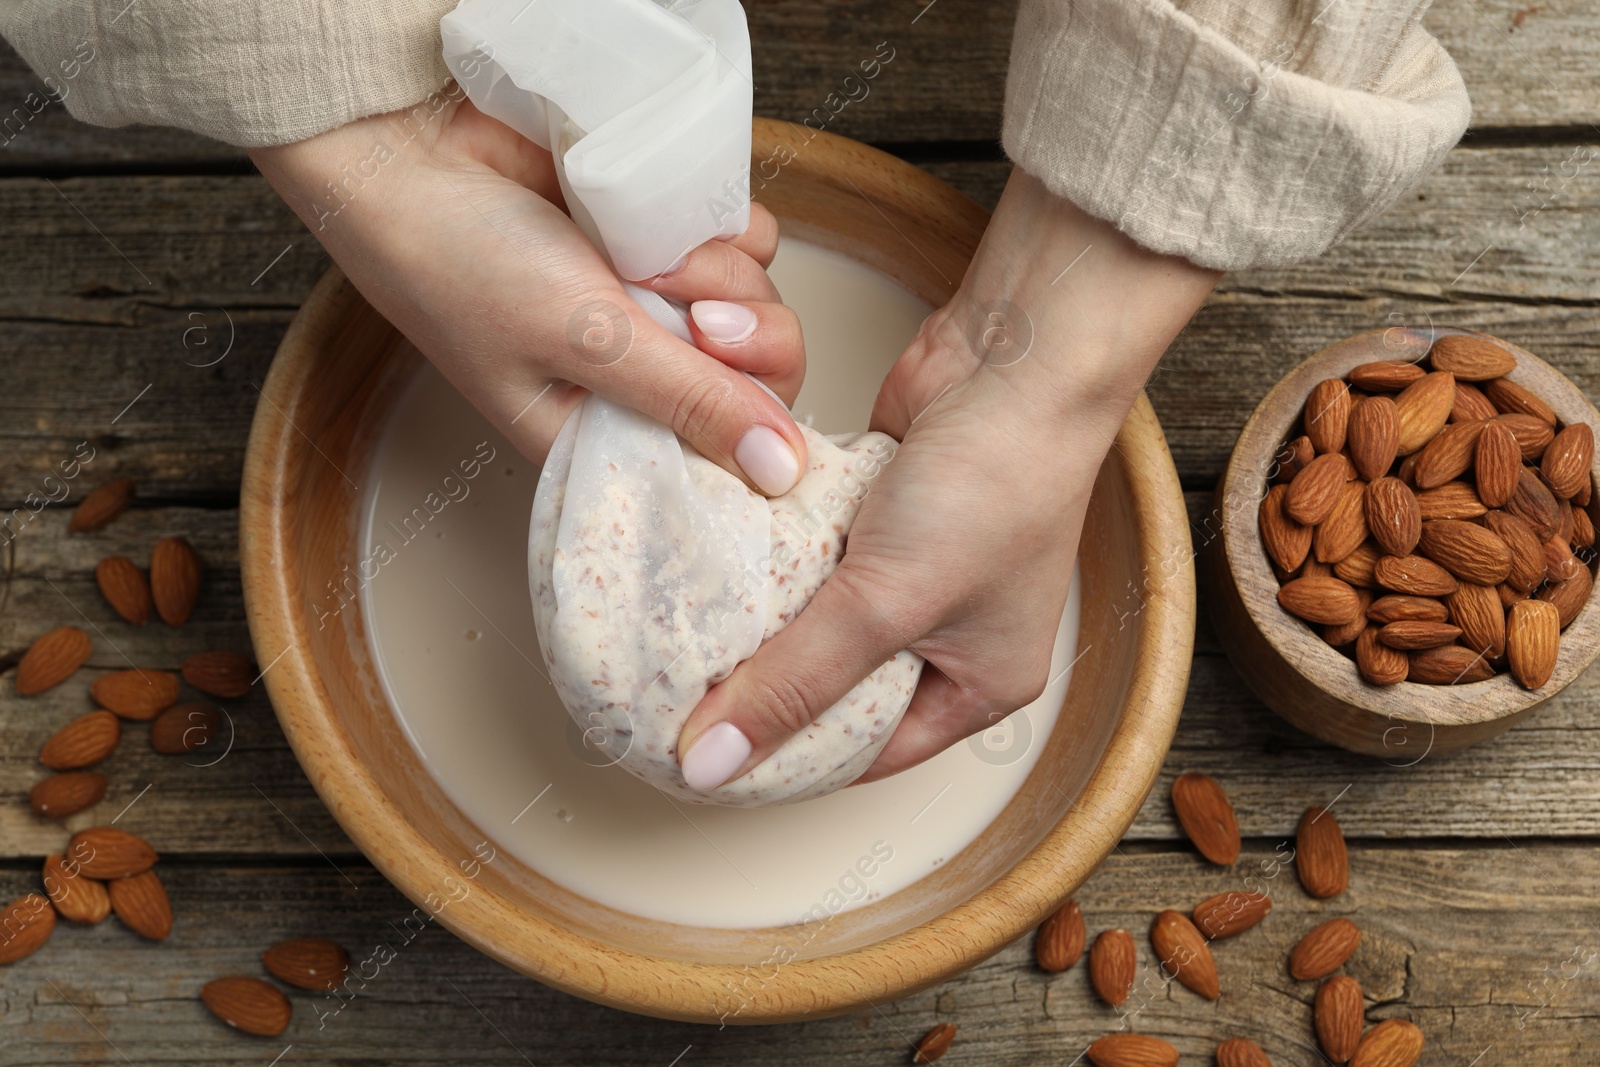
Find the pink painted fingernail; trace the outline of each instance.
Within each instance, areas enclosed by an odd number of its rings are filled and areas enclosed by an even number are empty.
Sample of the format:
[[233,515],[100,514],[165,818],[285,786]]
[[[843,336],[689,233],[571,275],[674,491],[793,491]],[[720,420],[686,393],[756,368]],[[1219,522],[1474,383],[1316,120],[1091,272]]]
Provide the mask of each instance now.
[[747,759],[752,749],[751,742],[739,729],[729,722],[721,722],[706,730],[695,742],[682,759],[682,773],[689,787],[703,793],[714,789],[726,782]]
[[746,475],[767,496],[779,496],[788,492],[796,484],[800,474],[798,458],[785,440],[769,427],[758,425],[748,430],[735,446],[734,458]]
[[715,300],[695,301],[691,306],[691,314],[698,328],[710,339],[722,343],[735,343],[744,341],[754,333],[757,326],[757,317],[751,309],[737,303]]

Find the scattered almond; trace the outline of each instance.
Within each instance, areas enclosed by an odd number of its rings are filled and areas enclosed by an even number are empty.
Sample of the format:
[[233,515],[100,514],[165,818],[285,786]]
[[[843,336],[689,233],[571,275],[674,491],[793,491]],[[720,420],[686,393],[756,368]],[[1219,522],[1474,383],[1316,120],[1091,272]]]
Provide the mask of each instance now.
[[1556,605],[1544,600],[1528,599],[1514,604],[1508,614],[1506,628],[1506,654],[1511,673],[1520,684],[1529,689],[1538,689],[1547,682],[1556,665],[1559,653],[1560,615]]
[[255,671],[249,658],[239,653],[228,651],[194,653],[182,665],[182,678],[195,689],[212,696],[226,699],[243,697],[249,692],[255,676]]
[[151,869],[130,876],[112,879],[107,884],[111,907],[119,919],[134,932],[150,940],[164,940],[171,931],[173,916],[168,896],[157,874]]
[[109,893],[103,883],[84,875],[60,855],[50,855],[45,860],[42,872],[42,882],[47,895],[60,917],[81,925],[91,925],[104,920],[111,910]]
[[188,541],[181,537],[170,537],[158,541],[151,552],[150,579],[155,608],[165,623],[178,627],[190,617],[198,599],[202,568],[200,558]]
[[49,631],[37,638],[18,662],[15,679],[17,693],[22,696],[37,695],[66,680],[88,659],[92,648],[87,634],[77,627],[63,626]]
[[1215,1053],[1216,1067],[1272,1067],[1271,1061],[1259,1045],[1249,1039],[1234,1037],[1222,1042],[1217,1048]]
[[1201,854],[1214,863],[1225,866],[1231,865],[1237,860],[1241,845],[1241,838],[1233,808],[1220,784],[1210,776],[1192,772],[1179,775],[1171,787],[1171,799],[1178,819],[1184,830]]
[[28,893],[0,911],[0,964],[15,963],[36,951],[48,940],[56,922],[56,912],[46,898],[37,893]]
[[1209,1000],[1216,1000],[1221,994],[1216,966],[1206,940],[1186,916],[1171,909],[1160,912],[1152,924],[1150,935],[1152,946],[1164,972],[1188,988]]
[[1061,973],[1071,968],[1081,956],[1085,945],[1086,931],[1081,911],[1075,901],[1068,901],[1041,925],[1036,935],[1035,944],[1036,960],[1041,969],[1053,973]]
[[209,743],[220,725],[220,717],[215,709],[209,705],[197,703],[186,703],[163,710],[151,723],[149,735],[152,749],[163,754],[180,754],[195,750]]
[[1379,1023],[1366,1033],[1359,1043],[1350,1063],[1352,1067],[1411,1067],[1419,1057],[1424,1044],[1423,1034],[1412,1022],[1398,1019],[1390,1019]]
[[124,556],[110,556],[100,561],[96,568],[96,580],[103,597],[118,615],[131,624],[141,625],[148,621],[153,609],[153,602],[148,580],[135,564]]
[[932,1063],[941,1058],[951,1047],[957,1032],[957,1025],[947,1022],[941,1022],[931,1029],[916,1043],[912,1062],[919,1065]]
[[135,485],[132,480],[123,479],[105,483],[90,492],[75,508],[68,525],[69,532],[90,532],[103,528],[126,510],[134,498]]
[[1342,831],[1335,817],[1323,807],[1312,807],[1304,813],[1297,829],[1295,862],[1300,881],[1310,895],[1320,899],[1330,898],[1343,892],[1348,887],[1348,856]]
[[331,991],[344,981],[349,967],[349,954],[336,942],[323,938],[297,938],[279,942],[264,952],[262,958],[264,967],[271,975],[288,984],[304,989],[319,992]]
[[147,842],[133,835],[109,826],[85,828],[71,838],[67,853],[78,865],[80,873],[94,879],[103,880],[131,876],[148,870],[157,860],[157,853]]
[[131,669],[110,673],[97,679],[91,689],[91,694],[98,703],[120,717],[136,721],[148,720],[176,702],[179,692],[178,678],[170,672],[151,669]]
[[35,815],[47,818],[64,818],[93,806],[104,797],[108,784],[106,776],[100,773],[79,771],[52,775],[32,785],[29,794],[30,806]]
[[1331,973],[1346,962],[1355,952],[1361,941],[1361,931],[1350,919],[1340,917],[1327,921],[1314,928],[1299,941],[1291,952],[1288,965],[1290,976],[1302,981],[1319,979]]
[[1088,1058],[1097,1067],[1175,1067],[1179,1060],[1179,1053],[1173,1046],[1159,1039],[1145,1035],[1130,1033],[1114,1033],[1101,1038],[1094,1042],[1087,1051]]
[[213,980],[202,989],[201,998],[208,1009],[217,1017],[231,1027],[260,1036],[276,1036],[287,1028],[292,1016],[292,1006],[285,995],[267,982],[253,977],[231,976]]
[[1364,1002],[1359,982],[1347,975],[1340,975],[1327,979],[1318,989],[1314,999],[1313,1022],[1318,1042],[1327,1058],[1335,1064],[1344,1064],[1351,1058],[1360,1040],[1364,1021]]
[[46,741],[40,752],[39,761],[49,769],[60,771],[81,769],[99,762],[111,753],[120,739],[121,727],[116,716],[106,711],[98,710],[85,714],[64,725]]
[[1115,1007],[1124,1003],[1131,992],[1135,981],[1137,968],[1137,952],[1135,942],[1127,930],[1118,928],[1102,932],[1097,938],[1090,952],[1089,973],[1091,984],[1098,996],[1110,1006]]
[[1261,922],[1272,908],[1271,896],[1258,892],[1230,891],[1210,897],[1196,905],[1192,913],[1192,922],[1209,940],[1216,940],[1236,936]]

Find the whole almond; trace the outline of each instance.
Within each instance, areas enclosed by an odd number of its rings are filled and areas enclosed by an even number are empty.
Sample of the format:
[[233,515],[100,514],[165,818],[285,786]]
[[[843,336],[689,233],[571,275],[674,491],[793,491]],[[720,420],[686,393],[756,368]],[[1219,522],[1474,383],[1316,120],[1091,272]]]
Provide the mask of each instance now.
[[1500,345],[1487,339],[1468,335],[1448,335],[1435,341],[1429,352],[1430,361],[1435,370],[1450,371],[1458,381],[1481,382],[1502,377],[1513,372],[1518,366],[1515,356]]
[[1325,520],[1315,528],[1314,543],[1316,556],[1319,561],[1332,564],[1346,557],[1367,539],[1368,532],[1364,501],[1366,484],[1357,479],[1345,483],[1333,509]]
[[1409,661],[1405,653],[1383,644],[1378,637],[1380,631],[1379,627],[1369,626],[1356,639],[1356,663],[1361,676],[1370,683],[1377,685],[1391,685],[1406,680],[1409,670]]
[[1323,630],[1324,640],[1332,647],[1341,648],[1356,640],[1369,624],[1366,613],[1373,599],[1373,591],[1359,587],[1356,591],[1360,609],[1360,614],[1348,624],[1325,626]]
[[88,659],[92,648],[87,634],[77,627],[63,626],[49,631],[37,638],[17,663],[15,681],[17,693],[22,696],[37,695],[66,680]]
[[1414,473],[1418,457],[1418,453],[1413,453],[1400,459],[1394,470],[1394,476],[1415,490]]
[[1455,396],[1453,375],[1446,371],[1435,371],[1426,375],[1402,391],[1395,399],[1400,429],[1398,453],[1403,456],[1417,451],[1446,425],[1454,405]]
[[1396,592],[1419,596],[1444,597],[1454,592],[1458,584],[1455,578],[1439,564],[1427,558],[1415,554],[1404,556],[1382,556],[1374,566],[1374,576],[1381,586]]
[[1529,592],[1525,590],[1520,590],[1503,582],[1497,589],[1503,607],[1507,610],[1517,601],[1528,598]]
[[1214,863],[1225,866],[1231,865],[1237,860],[1241,845],[1241,838],[1234,810],[1225,792],[1215,779],[1207,775],[1191,772],[1178,775],[1171,788],[1171,800],[1180,825],[1202,855]]
[[255,670],[249,658],[239,653],[228,651],[197,652],[182,664],[182,678],[195,689],[212,696],[226,699],[243,697],[249,692],[255,676]]
[[1421,530],[1421,512],[1416,496],[1408,486],[1397,478],[1383,477],[1369,484],[1365,491],[1365,513],[1373,538],[1384,552],[1393,555],[1407,555],[1415,549]]
[[1351,460],[1360,476],[1370,481],[1386,475],[1397,456],[1399,440],[1398,412],[1392,399],[1386,396],[1367,397],[1355,405],[1349,418],[1348,441]]
[[190,617],[198,599],[202,570],[200,558],[188,541],[181,537],[168,537],[157,542],[152,551],[150,570],[150,580],[156,609],[163,621],[172,626],[179,626]]
[[95,772],[78,771],[52,775],[34,784],[29,791],[30,806],[35,815],[46,818],[64,818],[93,806],[104,797],[108,784],[106,775]]
[[173,916],[168,896],[157,874],[151,869],[136,874],[110,880],[107,885],[112,910],[122,922],[137,934],[151,940],[164,940],[171,931]]
[[1464,481],[1455,481],[1442,486],[1416,493],[1420,515],[1424,522],[1447,519],[1468,519],[1482,516],[1488,509],[1478,496],[1474,486]]
[[1458,645],[1447,645],[1408,654],[1411,662],[1406,680],[1424,684],[1443,685],[1468,684],[1491,679],[1496,672],[1481,654]]
[[98,703],[122,718],[135,721],[149,720],[162,710],[173,705],[179,694],[178,678],[170,672],[151,669],[131,669],[109,673],[96,680],[91,689],[91,694]]
[[1485,520],[1486,527],[1501,538],[1511,552],[1512,565],[1507,580],[1509,584],[1525,593],[1537,588],[1546,579],[1546,565],[1542,543],[1527,523],[1508,512],[1496,510],[1486,513]]
[[1301,471],[1289,485],[1284,509],[1290,518],[1303,525],[1316,525],[1325,519],[1338,501],[1341,489],[1354,469],[1341,454],[1320,454]]
[[1192,922],[1207,938],[1213,940],[1233,937],[1260,923],[1272,908],[1271,896],[1258,892],[1229,891],[1207,898],[1195,906],[1192,913]]
[[1312,807],[1304,813],[1297,829],[1295,861],[1300,881],[1310,895],[1320,899],[1330,898],[1343,892],[1348,886],[1348,856],[1342,831],[1335,817],[1323,807]]
[[1268,481],[1273,484],[1288,484],[1316,455],[1315,450],[1309,438],[1303,435],[1284,444],[1275,457]]
[[121,727],[116,716],[102,709],[85,714],[62,726],[42,747],[39,758],[41,763],[49,769],[59,771],[80,769],[99,762],[112,752],[120,739]]
[[1040,968],[1050,973],[1061,973],[1071,968],[1082,955],[1086,939],[1086,931],[1081,911],[1075,901],[1069,901],[1047,918],[1039,928],[1035,940],[1035,957]]
[[1426,443],[1418,453],[1418,458],[1413,474],[1418,490],[1435,488],[1456,479],[1474,465],[1477,443],[1488,421],[1452,422]]
[[130,624],[141,625],[148,621],[153,609],[152,597],[148,581],[142,571],[124,556],[110,556],[100,561],[96,568],[96,580],[102,595],[117,614]]
[[1450,616],[1444,604],[1433,598],[1396,594],[1392,594],[1378,599],[1368,608],[1367,615],[1369,620],[1380,625],[1405,620],[1445,622]]
[[263,953],[262,960],[266,970],[281,981],[299,988],[320,992],[332,990],[344,981],[349,967],[349,955],[338,943],[324,938],[297,938],[278,942]]
[[1349,371],[1347,376],[1351,384],[1366,391],[1384,393],[1397,393],[1421,379],[1426,372],[1419,364],[1401,361],[1377,361],[1358,365]]
[[1283,570],[1291,572],[1300,567],[1310,550],[1313,538],[1313,528],[1299,523],[1288,517],[1284,507],[1288,490],[1286,486],[1278,485],[1270,488],[1263,498],[1259,513],[1259,526],[1264,548],[1271,559]]
[[1572,552],[1569,541],[1562,538],[1559,534],[1546,541],[1542,547],[1545,560],[1548,581],[1561,582],[1572,578],[1585,567]]
[[1484,383],[1482,389],[1499,412],[1510,414],[1521,414],[1534,417],[1552,427],[1556,425],[1556,418],[1552,409],[1541,399],[1525,388],[1505,378],[1498,378]]
[[1159,1039],[1145,1035],[1123,1032],[1108,1035],[1096,1040],[1087,1050],[1088,1060],[1097,1067],[1174,1067],[1179,1061],[1179,1054],[1175,1047]]
[[1517,486],[1505,509],[1528,524],[1539,541],[1545,541],[1558,532],[1560,524],[1560,510],[1555,498],[1539,476],[1530,468],[1524,467],[1519,473]]
[[1538,689],[1548,681],[1558,659],[1561,626],[1559,612],[1555,605],[1545,600],[1529,599],[1514,604],[1508,614],[1506,628],[1506,654],[1511,675],[1527,689]]
[[1329,920],[1312,929],[1299,941],[1291,952],[1288,965],[1292,978],[1303,981],[1319,979],[1331,973],[1346,962],[1355,952],[1361,941],[1360,929],[1350,920],[1342,917]]
[[165,754],[180,754],[195,750],[209,743],[216,734],[221,720],[216,710],[209,705],[197,703],[185,703],[163,710],[151,723],[150,740],[153,750]]
[[1479,499],[1488,507],[1499,508],[1508,503],[1515,491],[1522,468],[1522,457],[1518,443],[1508,426],[1498,421],[1492,420],[1485,424],[1475,446],[1475,483]]
[[1303,418],[1305,433],[1317,453],[1337,453],[1344,448],[1352,405],[1348,386],[1342,379],[1330,378],[1319,382],[1311,391],[1304,407]]
[[1118,928],[1101,932],[1090,951],[1089,974],[1091,984],[1099,997],[1113,1008],[1125,1002],[1134,985],[1137,967],[1137,955],[1135,943],[1127,930]]
[[1259,1045],[1248,1039],[1237,1037],[1231,1037],[1219,1044],[1215,1052],[1216,1067],[1272,1067],[1271,1061]]
[[1570,545],[1574,532],[1574,508],[1569,500],[1557,497],[1558,513],[1558,531],[1556,536],[1565,544]]
[[201,993],[202,1000],[211,1013],[230,1026],[245,1032],[261,1036],[276,1036],[287,1028],[292,1017],[292,1007],[286,996],[276,988],[261,979],[242,976],[230,976],[216,979],[204,986]]
[[1325,577],[1296,578],[1279,588],[1277,599],[1280,605],[1288,612],[1309,622],[1333,625],[1340,625],[1352,622],[1361,616],[1362,606],[1354,588],[1341,579]]
[[111,910],[110,898],[106,887],[102,882],[86,877],[60,855],[49,855],[45,860],[42,872],[42,881],[46,894],[60,917],[81,925],[92,925],[105,919]]
[[1560,626],[1564,628],[1571,624],[1589,600],[1592,588],[1592,575],[1583,567],[1571,580],[1547,585],[1540,589],[1536,595],[1539,600],[1550,603],[1557,609]]
[[1309,556],[1297,573],[1286,575],[1282,581],[1286,581],[1296,577],[1332,577],[1334,567],[1316,560],[1314,554]]
[[1573,423],[1557,433],[1543,455],[1541,462],[1541,472],[1546,483],[1557,497],[1569,499],[1578,494],[1588,481],[1594,457],[1594,433],[1586,423]]
[[56,922],[56,913],[47,899],[37,893],[27,893],[0,912],[0,964],[9,964],[19,961],[36,951],[48,940]]
[[913,1063],[919,1065],[932,1063],[941,1058],[950,1048],[957,1033],[957,1025],[947,1022],[941,1022],[930,1029],[917,1043],[914,1050]]
[[1455,398],[1450,420],[1454,422],[1493,418],[1499,413],[1480,389],[1470,384],[1458,381],[1455,387]]
[[1574,531],[1571,542],[1574,549],[1594,548],[1596,537],[1593,522],[1587,511],[1581,508],[1576,508],[1573,513]]
[[1424,1043],[1423,1033],[1411,1022],[1399,1019],[1389,1019],[1377,1024],[1363,1036],[1350,1062],[1352,1067],[1411,1067],[1420,1056]]
[[1334,565],[1333,570],[1335,576],[1354,587],[1377,588],[1378,584],[1375,575],[1375,565],[1381,554],[1375,542],[1369,540],[1348,556]]
[[1206,999],[1215,1000],[1220,996],[1219,980],[1215,963],[1206,940],[1185,915],[1171,909],[1160,912],[1153,923],[1150,934],[1152,946],[1164,972]]
[[107,525],[125,511],[134,498],[135,485],[132,480],[122,479],[102,484],[88,494],[75,508],[68,526],[69,532],[92,532]]
[[1590,505],[1594,481],[1592,474],[1572,499],[1573,504],[1578,507],[1587,509]]
[[1505,650],[1505,612],[1496,587],[1464,583],[1447,599],[1451,618],[1460,631],[1462,644],[1490,659],[1497,659]]
[[88,877],[103,880],[127,877],[150,869],[159,857],[154,849],[142,839],[110,826],[86,828],[74,835],[69,843],[67,855],[77,862],[80,872]]
[[1382,643],[1393,649],[1408,651],[1431,648],[1452,643],[1462,634],[1460,628],[1446,623],[1415,620],[1404,620],[1384,625],[1379,629],[1378,638]]
[[1517,413],[1498,414],[1493,421],[1510,431],[1517,442],[1524,461],[1533,462],[1539,460],[1548,446],[1553,441],[1554,431],[1552,425],[1534,416]]
[[1439,520],[1423,523],[1418,551],[1443,567],[1461,581],[1491,586],[1507,580],[1511,570],[1511,550],[1501,538],[1485,527],[1459,520]]
[[1340,975],[1327,979],[1318,989],[1314,1001],[1313,1020],[1318,1042],[1328,1059],[1335,1064],[1343,1064],[1351,1058],[1360,1040],[1364,1022],[1364,1002],[1359,982],[1347,975]]

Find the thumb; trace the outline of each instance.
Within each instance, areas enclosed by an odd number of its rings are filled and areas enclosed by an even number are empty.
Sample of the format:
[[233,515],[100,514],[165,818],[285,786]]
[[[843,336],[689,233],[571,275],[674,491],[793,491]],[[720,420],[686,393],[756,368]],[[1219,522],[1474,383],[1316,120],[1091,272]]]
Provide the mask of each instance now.
[[798,616],[706,695],[690,716],[679,735],[677,750],[684,777],[691,788],[706,792],[748,772],[840,700],[862,680],[914,640],[872,602],[847,557]]

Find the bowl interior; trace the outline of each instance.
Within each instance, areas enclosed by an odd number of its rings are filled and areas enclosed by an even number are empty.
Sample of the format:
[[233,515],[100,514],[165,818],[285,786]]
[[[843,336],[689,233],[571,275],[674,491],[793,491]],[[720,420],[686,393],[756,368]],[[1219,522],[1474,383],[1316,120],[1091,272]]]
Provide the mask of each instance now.
[[[321,626],[317,610],[358,558],[359,482],[385,417],[418,356],[334,270],[315,290],[283,341],[258,411],[245,470],[241,552],[252,633],[261,662],[278,661],[266,680],[283,727],[314,785],[355,842],[404,893],[468,941],[523,973],[602,1003],[674,1018],[757,1022],[844,1011],[934,983],[986,957],[1038,922],[1090,873],[1120,837],[1156,778],[1181,706],[1192,644],[1193,579],[1182,493],[1154,416],[1142,397],[1099,476],[1082,536],[1079,656],[1062,713],[1023,789],[974,843],[912,887],[816,924],[744,930],[704,929],[640,918],[575,895],[503,852],[446,797],[408,741],[378,682],[358,602]],[[874,265],[935,306],[954,292],[987,221],[983,211],[929,175],[858,144],[797,127],[757,120],[752,188],[784,230]]]

